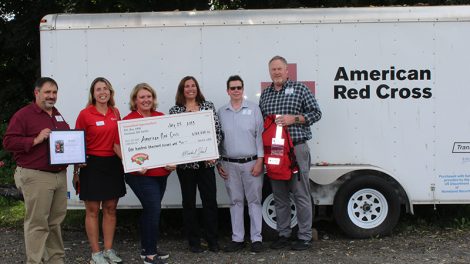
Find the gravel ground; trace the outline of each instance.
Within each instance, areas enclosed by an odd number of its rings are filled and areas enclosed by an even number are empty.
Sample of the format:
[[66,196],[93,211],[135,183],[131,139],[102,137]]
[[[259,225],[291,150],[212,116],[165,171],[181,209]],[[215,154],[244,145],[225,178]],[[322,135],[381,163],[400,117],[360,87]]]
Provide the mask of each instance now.
[[[402,231],[385,238],[375,238],[360,240],[353,240],[346,237],[337,231],[337,227],[331,223],[317,225],[320,240],[314,242],[313,246],[309,251],[296,252],[288,250],[267,250],[261,253],[256,254],[249,252],[248,248],[241,252],[235,253],[218,253],[206,252],[199,254],[189,253],[181,232],[181,221],[174,221],[170,219],[163,223],[164,225],[160,247],[170,253],[169,263],[333,263],[337,264],[374,263],[470,263],[470,230],[460,231],[455,229],[439,230]],[[0,228],[0,263],[24,263],[24,252],[23,233],[21,229]],[[64,228],[64,239],[66,250],[66,263],[88,263],[90,254],[84,231],[80,228]],[[139,240],[137,231],[120,227],[116,233],[115,248],[119,253],[126,263],[142,263],[139,257]],[[230,219],[224,215],[221,220],[221,246],[230,241],[230,230],[227,224]],[[266,248],[269,243],[265,243]]]

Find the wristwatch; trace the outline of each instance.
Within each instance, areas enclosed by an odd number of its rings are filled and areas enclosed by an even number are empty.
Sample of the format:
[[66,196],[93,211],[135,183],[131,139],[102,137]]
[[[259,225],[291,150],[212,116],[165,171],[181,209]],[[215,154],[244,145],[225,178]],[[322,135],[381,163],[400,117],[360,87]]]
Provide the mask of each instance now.
[[300,117],[299,116],[295,116],[295,124],[300,124]]

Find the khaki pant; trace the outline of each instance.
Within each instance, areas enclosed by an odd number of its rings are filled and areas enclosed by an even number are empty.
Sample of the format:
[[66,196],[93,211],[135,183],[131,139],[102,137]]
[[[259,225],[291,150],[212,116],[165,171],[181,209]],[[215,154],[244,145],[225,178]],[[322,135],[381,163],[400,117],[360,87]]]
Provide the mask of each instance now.
[[55,264],[57,263],[64,264],[64,247],[61,232],[61,224],[66,215],[67,205],[67,188],[66,171],[55,173],[46,172],[19,167],[17,167],[14,177],[17,188],[21,190],[23,194],[25,205],[24,234],[27,262],[25,263],[48,263]]

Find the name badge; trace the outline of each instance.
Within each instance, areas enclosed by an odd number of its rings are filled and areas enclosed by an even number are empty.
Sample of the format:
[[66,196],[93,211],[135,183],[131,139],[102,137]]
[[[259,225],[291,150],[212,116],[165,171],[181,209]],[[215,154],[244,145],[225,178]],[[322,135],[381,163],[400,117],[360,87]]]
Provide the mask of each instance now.
[[103,121],[97,121],[96,124],[96,126],[101,126],[105,125],[105,122]]
[[285,90],[285,94],[288,95],[293,94],[294,93],[294,89],[293,88],[289,88]]
[[271,165],[279,165],[280,163],[280,159],[278,158],[269,157],[268,160],[268,164]]
[[62,116],[58,115],[56,115],[55,118],[57,122],[63,122],[64,120]]
[[251,115],[252,114],[252,110],[250,109],[245,109],[242,111],[242,115]]
[[284,143],[284,139],[282,138],[272,138],[272,145],[282,145],[283,147]]

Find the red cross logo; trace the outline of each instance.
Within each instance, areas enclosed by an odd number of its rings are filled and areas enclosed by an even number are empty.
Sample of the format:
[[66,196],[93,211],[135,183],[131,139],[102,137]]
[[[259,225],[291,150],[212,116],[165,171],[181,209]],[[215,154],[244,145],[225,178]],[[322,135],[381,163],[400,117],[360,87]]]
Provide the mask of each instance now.
[[[289,80],[296,81],[297,81],[297,64],[295,63],[292,63],[288,64],[288,76]],[[302,83],[306,85],[315,96],[315,81],[299,81]],[[272,82],[261,82],[261,90],[263,90],[267,87],[271,85]]]

